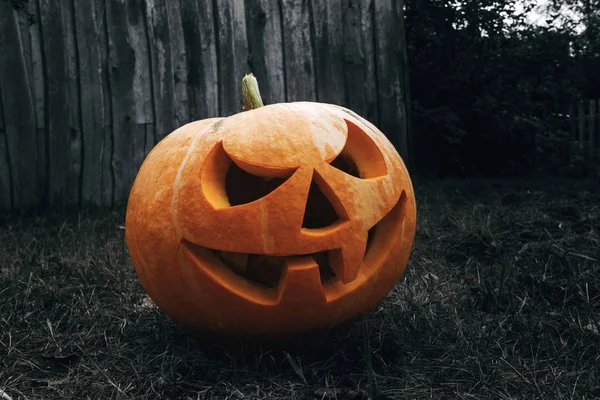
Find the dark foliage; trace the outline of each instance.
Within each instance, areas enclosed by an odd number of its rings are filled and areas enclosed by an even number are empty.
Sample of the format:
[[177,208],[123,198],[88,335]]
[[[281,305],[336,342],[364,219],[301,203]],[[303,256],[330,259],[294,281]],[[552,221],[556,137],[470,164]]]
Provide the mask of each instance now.
[[[570,106],[576,99],[600,97],[600,61],[598,24],[600,8],[580,8],[579,2],[556,1],[556,7],[565,7],[584,13],[586,30],[580,34],[574,33],[572,21],[566,20],[557,28],[555,24],[545,28],[527,25],[523,14],[517,14],[515,6],[518,1],[472,0],[453,2],[442,0],[406,0],[406,21],[414,142],[414,158],[419,172],[443,175],[505,175],[518,176],[541,170],[563,173],[574,161],[569,150],[572,140],[568,115]],[[557,18],[565,14],[549,12],[549,18]]]

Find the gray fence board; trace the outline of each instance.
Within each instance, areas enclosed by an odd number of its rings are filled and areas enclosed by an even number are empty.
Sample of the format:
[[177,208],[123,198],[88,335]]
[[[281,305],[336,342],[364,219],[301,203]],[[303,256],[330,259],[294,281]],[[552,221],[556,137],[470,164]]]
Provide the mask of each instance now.
[[79,3],[74,0],[34,0],[26,3],[26,13],[12,11],[9,2],[0,2],[0,99],[3,107],[0,128],[0,211],[41,206],[117,205],[125,203],[138,170],[144,158],[160,139],[185,123],[205,118],[231,115],[242,110],[240,81],[247,72],[256,74],[265,104],[289,101],[321,101],[349,107],[378,126],[405,155],[408,146],[406,57],[403,40],[403,0],[93,0]]

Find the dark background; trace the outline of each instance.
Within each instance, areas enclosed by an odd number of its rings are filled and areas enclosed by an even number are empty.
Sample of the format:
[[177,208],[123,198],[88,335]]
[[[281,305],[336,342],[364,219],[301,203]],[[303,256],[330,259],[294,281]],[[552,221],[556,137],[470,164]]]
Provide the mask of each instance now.
[[[530,25],[523,14],[516,11],[516,4],[524,5],[527,11],[533,7],[526,1],[463,1],[457,2],[424,0],[407,2],[406,23],[414,145],[413,152],[417,171],[438,175],[486,176],[493,175],[521,176],[533,172],[545,172],[553,174],[582,173],[580,161],[574,153],[569,152],[575,138],[571,127],[570,108],[578,100],[600,98],[600,1],[549,1],[547,9],[539,11],[547,14],[547,27]],[[568,11],[581,18],[577,34],[575,20]]]

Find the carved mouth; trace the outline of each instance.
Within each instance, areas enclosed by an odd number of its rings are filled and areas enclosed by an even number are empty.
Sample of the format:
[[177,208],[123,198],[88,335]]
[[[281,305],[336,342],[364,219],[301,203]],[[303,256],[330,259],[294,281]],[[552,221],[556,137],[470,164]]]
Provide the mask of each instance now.
[[[201,259],[214,258],[220,261],[221,266],[226,268],[250,282],[262,288],[276,288],[280,283],[287,260],[300,257],[306,258],[310,257],[318,265],[321,284],[323,285],[339,280],[336,275],[332,267],[332,263],[339,262],[339,251],[338,249],[308,254],[302,254],[286,256],[279,256],[259,254],[253,254],[218,250],[205,247],[194,244],[184,239],[182,243],[189,251]],[[369,249],[375,233],[375,226],[368,232],[367,247],[364,254],[366,255]]]
[[407,199],[407,193],[403,191],[397,203],[388,214],[368,231],[366,247],[360,269],[360,275],[346,283],[333,271],[340,270],[340,263],[344,262],[341,249],[334,249],[311,254],[281,255],[251,254],[213,249],[195,244],[185,239],[181,240],[181,249],[189,267],[201,271],[200,275],[203,282],[218,282],[228,291],[251,302],[266,305],[273,305],[287,302],[298,303],[312,303],[316,306],[343,296],[346,285],[353,287],[376,274],[379,267],[385,263],[393,252],[393,248],[402,244],[402,233],[398,234],[405,216]]

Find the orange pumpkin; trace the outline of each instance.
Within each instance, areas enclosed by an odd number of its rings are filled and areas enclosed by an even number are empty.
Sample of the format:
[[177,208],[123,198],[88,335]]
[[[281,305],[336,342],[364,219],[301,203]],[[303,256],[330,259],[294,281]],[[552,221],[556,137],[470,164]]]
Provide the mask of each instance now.
[[300,333],[334,326],[373,309],[390,291],[404,272],[415,234],[416,208],[411,180],[402,160],[393,146],[376,127],[350,110],[334,105],[311,102],[283,103],[257,107],[226,118],[213,118],[189,123],[164,138],[147,157],[140,169],[130,194],[126,219],[126,239],[134,266],[147,293],[164,312],[194,330],[241,334],[275,335]]

